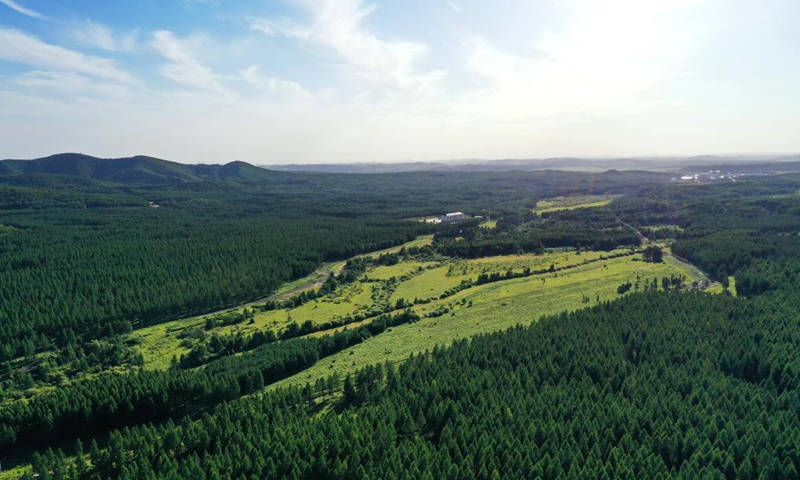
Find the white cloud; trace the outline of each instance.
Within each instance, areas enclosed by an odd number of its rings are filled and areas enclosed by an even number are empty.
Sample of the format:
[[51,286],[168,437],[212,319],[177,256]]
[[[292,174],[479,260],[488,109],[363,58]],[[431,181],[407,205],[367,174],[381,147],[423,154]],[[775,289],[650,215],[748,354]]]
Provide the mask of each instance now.
[[73,72],[66,72],[42,70],[36,70],[25,73],[16,79],[15,84],[33,90],[41,90],[44,95],[51,93],[77,95],[92,97],[98,97],[106,101],[110,100],[117,101],[130,99],[129,85],[95,80],[89,77]]
[[685,73],[682,65],[690,54],[682,38],[670,26],[670,13],[690,2],[683,0],[672,2],[642,2],[638,0],[581,0],[562,4],[565,16],[562,28],[553,28],[534,44],[536,55],[520,55],[501,50],[482,37],[473,37],[467,42],[470,52],[466,69],[483,88],[473,94],[457,110],[460,114],[489,115],[510,121],[540,117],[606,113],[636,109],[648,104],[640,96],[646,92]]
[[131,76],[118,68],[113,60],[99,57],[86,55],[58,46],[45,43],[31,36],[17,30],[0,28],[0,59],[19,63],[35,67],[66,72],[73,72],[114,81],[125,82],[132,82]]
[[222,77],[216,74],[207,66],[197,59],[194,50],[195,39],[177,39],[171,31],[158,31],[153,34],[151,45],[159,54],[172,62],[161,66],[161,73],[167,78],[173,81],[196,89],[213,92],[221,95],[225,100],[229,100],[237,96],[222,84]]
[[278,77],[264,77],[259,74],[259,67],[254,65],[239,71],[241,79],[250,86],[262,91],[281,96],[292,98],[313,99],[315,95],[295,82],[282,79]]
[[451,1],[446,1],[447,6],[453,10],[456,14],[461,15],[462,11],[462,8],[457,4]]
[[113,51],[133,52],[138,48],[138,44],[140,33],[138,29],[134,30],[122,35],[116,35],[108,26],[88,20],[75,26],[70,33],[72,39],[83,45],[99,48],[104,50]]
[[[741,7],[728,19],[729,3],[712,0],[561,0],[554,2],[503,1],[503,7],[473,11],[464,0],[418,3],[424,10],[391,19],[383,2],[370,2],[386,10],[376,11],[367,0],[284,0],[300,7],[289,19],[247,20],[245,26],[263,32],[240,35],[202,25],[216,37],[183,36],[167,31],[142,33],[136,56],[120,55],[117,62],[45,43],[25,33],[0,27],[0,58],[31,66],[26,73],[0,75],[0,143],[9,156],[41,156],[55,151],[82,150],[106,156],[122,156],[142,152],[182,161],[220,161],[237,157],[259,163],[281,162],[523,157],[573,155],[632,155],[646,153],[753,150],[797,150],[800,101],[793,80],[798,71],[790,46],[798,36],[784,8],[794,0],[768,0],[772,8]],[[126,50],[124,32],[111,25],[63,23],[81,30],[73,43],[106,50],[108,58]],[[754,11],[768,15],[761,24],[751,25]],[[345,75],[324,75],[332,63]],[[715,24],[727,25],[727,34],[699,35],[720,30]],[[134,81],[122,68],[143,73]],[[741,75],[750,66],[764,75]],[[785,19],[784,29],[776,30],[775,20]],[[168,85],[156,74],[178,83]],[[730,47],[752,44],[751,50]]]
[[251,20],[251,28],[272,36],[278,34],[295,39],[335,55],[337,61],[343,63],[346,72],[359,79],[383,86],[425,92],[445,76],[444,70],[432,70],[421,72],[418,65],[429,49],[425,44],[407,41],[381,39],[364,25],[364,21],[374,10],[375,6],[365,6],[361,0],[304,0],[299,3],[312,15],[311,24],[302,25],[276,22],[269,20]]
[[24,15],[34,18],[42,20],[46,20],[47,18],[41,14],[33,10],[24,7],[20,5],[13,0],[0,0],[0,3],[4,4],[10,8]]
[[78,90],[86,87],[91,82],[88,78],[73,72],[68,72],[46,71],[36,70],[24,74],[16,80],[16,84],[27,87],[53,89],[65,92]]
[[264,79],[260,77],[258,73],[259,67],[254,65],[240,71],[240,75],[245,82],[254,87],[264,87],[265,83]]

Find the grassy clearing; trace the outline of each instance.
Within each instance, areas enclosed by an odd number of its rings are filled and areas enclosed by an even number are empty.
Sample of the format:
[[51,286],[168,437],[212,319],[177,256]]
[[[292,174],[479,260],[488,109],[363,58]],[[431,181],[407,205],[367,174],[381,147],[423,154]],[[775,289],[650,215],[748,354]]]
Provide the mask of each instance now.
[[16,480],[31,472],[30,465],[23,465],[4,470],[0,474],[0,480]]
[[[498,289],[507,292],[514,298],[528,296],[528,289],[537,293],[533,317],[524,317],[523,323],[528,323],[541,315],[584,306],[584,294],[596,301],[599,294],[602,300],[615,297],[617,285],[644,273],[660,277],[680,272],[692,282],[707,280],[701,271],[669,255],[665,255],[665,264],[656,265],[632,261],[632,256],[600,260],[611,254],[626,253],[627,249],[610,252],[587,252],[561,251],[538,255],[531,254],[448,261],[443,263],[413,261],[371,268],[364,276],[377,282],[356,281],[322,298],[315,299],[295,308],[254,313],[253,319],[239,324],[215,327],[205,334],[233,335],[240,333],[246,337],[258,331],[270,330],[278,333],[294,322],[301,324],[307,321],[318,324],[383,308],[387,301],[393,305],[397,300],[432,299],[431,303],[414,307],[421,315],[464,299],[467,304],[471,299],[474,304],[470,312],[481,311],[478,305],[488,302],[490,311],[503,312],[509,308],[504,299],[506,294],[494,294],[488,299],[481,297],[479,292],[489,292]],[[205,331],[206,315],[141,329],[130,335],[145,359],[146,368],[161,369],[168,367],[173,356],[178,357],[189,352],[192,343],[181,338],[183,331],[188,328]],[[509,270],[519,273],[528,268],[535,270],[549,269],[551,265],[560,272],[475,287],[444,300],[438,297],[467,279],[475,280],[482,273],[504,273]],[[458,337],[436,329],[432,343],[406,338],[392,340],[404,344],[391,349],[405,355],[410,351],[420,351],[442,342],[447,343]],[[470,325],[455,327],[461,336],[504,328],[516,324],[484,319],[480,328],[475,329]],[[446,318],[472,317],[461,311],[468,307],[453,305]],[[393,292],[384,282],[393,277],[398,278],[411,277],[397,285]],[[414,325],[399,327],[401,331],[423,328]],[[580,294],[570,294],[580,287],[586,290]],[[518,315],[513,309],[502,315]],[[540,304],[547,307],[540,311]],[[426,320],[418,325],[430,323]],[[241,308],[232,311],[241,312]]]
[[538,201],[536,205],[535,212],[538,214],[562,210],[569,210],[579,208],[601,207],[609,204],[620,195],[583,195],[579,196],[560,197]]
[[488,220],[488,221],[481,223],[480,226],[482,228],[492,229],[496,228],[497,224],[497,220]]
[[467,276],[448,276],[449,267],[444,266],[428,270],[397,286],[390,300],[393,304],[400,298],[410,301],[416,299],[437,298],[447,290],[460,283],[461,279],[468,278]]
[[273,386],[299,385],[336,372],[344,375],[367,365],[386,361],[397,362],[440,345],[447,345],[458,339],[503,329],[519,324],[530,324],[542,316],[585,307],[618,297],[617,287],[628,280],[643,289],[645,282],[676,274],[690,275],[681,265],[670,263],[653,264],[635,261],[630,256],[578,266],[563,272],[528,277],[488,284],[465,290],[451,297],[414,307],[421,315],[447,305],[451,312],[436,318],[425,318],[418,323],[396,327],[357,346],[321,360],[311,368]]
[[[189,352],[189,348],[182,346],[178,335],[187,328],[203,328],[207,317],[223,313],[232,312],[238,313],[242,311],[242,307],[237,307],[200,316],[187,318],[136,330],[129,337],[138,344],[138,349],[144,356],[146,368],[159,369],[168,368],[173,356],[179,357]],[[319,286],[332,274],[338,274],[344,268],[346,261],[326,263],[309,275],[282,285],[269,299],[281,299],[289,297]],[[285,327],[290,322],[285,315],[272,315],[277,312],[268,312],[257,315],[256,324],[238,325],[214,328],[213,333],[226,334],[239,332],[251,333],[259,329],[273,329],[278,330]],[[263,301],[248,303],[249,307]]]
[[[207,332],[208,334],[229,335],[240,333],[246,336],[259,331],[273,330],[277,333],[284,329],[293,322],[300,324],[309,320],[316,324],[358,313],[367,312],[373,304],[372,296],[374,285],[369,283],[356,282],[320,299],[315,299],[296,308],[259,312],[255,313],[253,320],[234,325],[218,326]],[[146,368],[157,369],[168,368],[173,356],[179,357],[189,352],[190,348],[184,345],[180,333],[189,327],[204,330],[207,317],[215,315],[211,314],[154,326],[138,330],[131,334],[131,338],[139,343],[138,348],[144,357]],[[242,309],[234,309],[238,313]]]
[[143,355],[145,368],[150,369],[165,369],[169,367],[173,356],[178,357],[189,352],[189,348],[181,347],[181,341],[177,336],[178,332],[188,327],[196,326],[202,328],[203,321],[194,321],[192,319],[186,321],[179,329],[174,326],[170,327],[169,325],[176,322],[146,328],[133,332],[130,337],[134,341],[138,343],[138,351]]
[[529,267],[534,270],[548,267],[552,265],[556,268],[566,267],[629,251],[629,249],[620,249],[609,252],[594,252],[556,251],[539,255],[531,254],[514,255],[480,258],[467,261],[462,265],[453,268],[462,268],[465,274],[478,274],[511,269],[515,271],[521,271]]
[[412,273],[429,268],[431,266],[437,264],[434,262],[417,262],[412,261],[408,262],[403,262],[390,266],[379,266],[367,272],[366,277],[373,280],[387,280],[393,277],[399,278]]
[[663,258],[665,263],[670,265],[676,268],[684,270],[685,274],[689,280],[689,282],[711,282],[705,274],[692,264],[679,259],[672,255],[670,249],[667,247],[661,246],[664,250],[665,254]]
[[[277,333],[293,322],[302,323],[310,319],[313,323],[321,323],[333,319],[368,311],[374,305],[373,296],[374,285],[357,281],[324,298],[314,300],[296,308],[256,313],[252,322],[217,327],[206,333],[212,334],[227,335],[239,333],[249,335],[259,330],[271,330]],[[240,313],[244,307],[238,307],[205,315],[178,320],[140,329],[133,332],[130,337],[144,357],[146,369],[161,369],[168,368],[173,356],[179,357],[191,350],[179,336],[186,328],[204,329],[207,317],[229,312]],[[329,275],[339,273],[344,268],[346,261],[325,264],[308,276],[283,285],[271,298],[286,298],[311,288],[315,288],[327,279]],[[402,276],[422,266],[427,266],[427,262],[408,262],[389,267],[378,267],[367,273],[370,278],[377,279]],[[433,235],[426,235],[400,246],[371,253],[366,256],[377,256],[387,253],[395,253],[402,248],[420,247],[432,243]]]
[[281,298],[297,294],[309,289],[317,287],[326,281],[330,275],[335,275],[341,272],[347,261],[341,261],[339,262],[332,262],[326,263],[306,277],[290,282],[286,283],[279,288],[269,299]]
[[[735,277],[730,276],[728,276],[729,286],[727,290],[733,297],[737,296],[736,285]],[[705,290],[707,291],[705,292],[719,294],[723,293],[726,289],[721,285],[723,284],[718,283]]]
[[677,225],[665,224],[661,225],[649,225],[644,228],[649,230],[658,232],[659,231],[669,231],[675,233],[680,233],[684,232],[684,229]]
[[579,254],[575,252],[557,252],[540,255],[529,254],[491,257],[469,260],[455,261],[441,267],[428,270],[398,285],[391,299],[392,304],[401,298],[410,301],[417,299],[437,298],[448,290],[460,284],[464,280],[469,279],[476,280],[479,274],[496,272],[503,273],[510,269],[516,272],[521,272],[528,268],[532,270],[548,269],[551,265],[555,268],[568,268],[586,262],[596,260],[603,256],[622,252],[626,250],[617,250],[612,252],[586,252]]
[[376,258],[383,254],[391,254],[399,252],[401,249],[420,248],[432,244],[433,240],[433,235],[424,235],[426,236],[421,236],[416,239],[399,246],[373,252],[363,255],[365,257]]
[[[349,315],[368,310],[372,303],[372,296],[374,285],[367,283],[357,282],[340,289],[324,298],[313,300],[297,308],[278,311],[286,315],[287,323],[293,321],[300,323],[310,320],[314,323],[321,323],[330,319]],[[273,321],[275,315],[267,315],[276,312],[264,312],[255,316],[257,324],[259,315],[266,315]]]

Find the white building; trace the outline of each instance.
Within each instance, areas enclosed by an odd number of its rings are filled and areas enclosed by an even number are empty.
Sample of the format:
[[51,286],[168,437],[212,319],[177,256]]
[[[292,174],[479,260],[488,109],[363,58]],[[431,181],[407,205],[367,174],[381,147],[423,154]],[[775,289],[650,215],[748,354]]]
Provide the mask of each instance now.
[[460,212],[456,212],[452,213],[449,213],[441,217],[441,223],[454,223],[462,221],[467,219],[467,217],[464,213]]

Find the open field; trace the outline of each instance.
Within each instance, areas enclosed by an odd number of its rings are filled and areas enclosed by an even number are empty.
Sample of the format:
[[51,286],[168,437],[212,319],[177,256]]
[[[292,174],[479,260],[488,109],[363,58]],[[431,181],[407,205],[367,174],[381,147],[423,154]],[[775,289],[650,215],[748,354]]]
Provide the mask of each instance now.
[[596,260],[603,256],[626,252],[626,249],[610,252],[586,252],[579,254],[575,252],[557,252],[540,255],[528,254],[490,257],[468,260],[456,260],[440,267],[428,270],[398,285],[391,298],[391,302],[396,302],[400,298],[410,301],[416,299],[437,298],[448,290],[459,285],[464,280],[476,280],[479,274],[497,272],[503,274],[510,269],[516,272],[521,272],[528,268],[532,270],[539,270],[548,268],[552,265],[555,269],[568,268],[586,262]]
[[[145,358],[145,365],[149,368],[168,368],[173,355],[178,357],[189,352],[189,348],[181,346],[181,339],[177,336],[187,328],[193,327],[202,329],[207,317],[226,313],[241,313],[244,307],[235,307],[210,314],[169,322],[136,330],[131,335],[131,339],[139,344],[138,348]],[[269,299],[284,299],[289,297],[320,286],[330,275],[340,273],[347,261],[325,263],[307,276],[282,285]],[[267,312],[267,314],[259,314],[255,324],[229,326],[215,329],[215,333],[225,334],[234,333],[239,331],[251,333],[256,330],[266,328],[278,330],[291,322],[285,317],[278,315],[268,315],[275,312]],[[245,307],[263,303],[263,299],[246,305]]]
[[428,270],[398,285],[391,297],[392,304],[399,299],[404,299],[408,301],[412,301],[416,299],[437,298],[447,290],[459,284],[461,280],[469,277],[464,275],[452,276],[448,276],[449,266],[442,266],[437,268]]
[[566,271],[486,284],[465,290],[445,299],[414,307],[422,316],[445,305],[451,311],[435,318],[424,318],[417,323],[396,327],[359,345],[321,360],[311,368],[272,386],[299,385],[336,372],[344,375],[367,365],[386,361],[397,362],[440,345],[447,345],[458,339],[508,328],[517,324],[530,324],[542,316],[582,308],[619,297],[616,287],[629,280],[641,289],[649,281],[676,274],[686,275],[691,282],[695,280],[690,271],[675,263],[652,264],[634,260],[629,256],[581,265]]
[[433,240],[433,235],[425,235],[419,237],[416,239],[399,246],[373,252],[362,255],[365,257],[376,258],[384,254],[390,254],[399,252],[403,248],[407,249],[412,248],[420,248],[432,244]]
[[[589,282],[580,272],[591,272],[614,284],[609,287],[615,294],[617,285],[629,279],[630,268],[647,270],[657,267],[640,262],[633,262],[631,256],[607,260],[609,255],[630,253],[628,249],[609,252],[592,252],[558,251],[540,255],[526,254],[440,262],[406,261],[390,266],[370,267],[360,280],[339,288],[335,292],[293,308],[254,312],[252,319],[231,325],[224,325],[205,330],[206,319],[220,313],[205,315],[144,328],[133,332],[130,337],[144,357],[146,368],[161,369],[168,367],[173,357],[178,357],[189,352],[192,342],[183,338],[190,334],[195,336],[240,334],[248,336],[258,331],[272,331],[278,334],[292,323],[302,324],[307,321],[317,325],[351,316],[382,310],[388,304],[393,305],[400,299],[410,302],[429,299],[431,303],[414,307],[421,313],[429,312],[458,298],[487,289],[487,285],[475,287],[444,300],[438,298],[466,280],[475,281],[480,274],[505,273],[510,270],[519,274],[528,268],[533,271],[553,268],[559,272],[528,277],[522,285],[540,290],[542,285],[548,285],[541,294],[568,297],[558,286],[563,282],[575,289],[576,282]],[[705,276],[691,265],[666,254],[664,267],[666,274],[681,273],[689,277],[689,282],[706,280]],[[623,280],[619,280],[613,275],[616,266],[622,266]],[[238,314],[243,312],[243,308],[227,310],[221,313]],[[509,280],[495,284],[506,286],[515,284]],[[597,268],[606,265],[604,269]]]
[[[734,298],[737,294],[735,277],[729,275],[728,279],[729,283],[728,291]],[[717,283],[705,290],[709,293],[715,293],[720,294],[724,292],[725,290],[721,283]]]
[[665,224],[659,225],[650,225],[642,227],[652,231],[668,231],[680,233],[684,233],[684,229],[677,225]]
[[30,465],[22,465],[16,466],[10,469],[4,470],[0,473],[0,480],[16,480],[31,472],[30,471]]
[[415,272],[424,270],[436,264],[435,262],[417,262],[412,261],[408,262],[403,262],[390,266],[379,266],[374,268],[367,272],[366,277],[372,280],[387,280],[393,277],[398,278]]
[[560,197],[538,201],[536,205],[535,212],[538,214],[563,210],[569,210],[579,208],[599,207],[607,205],[621,195],[583,195],[579,196]]
[[[271,330],[277,333],[293,322],[300,324],[308,320],[316,324],[338,318],[368,311],[375,303],[372,298],[375,285],[368,283],[356,282],[340,289],[324,298],[317,299],[295,308],[255,313],[252,323],[248,321],[233,325],[215,327],[208,334],[229,335],[239,333],[248,335],[260,330]],[[144,357],[146,368],[159,369],[168,368],[173,356],[180,357],[191,349],[182,342],[181,333],[188,328],[203,330],[208,317],[228,313],[241,313],[245,307],[238,307],[204,315],[178,320],[136,330],[130,336],[132,341],[138,343],[137,347]],[[324,264],[310,275],[284,285],[270,298],[284,299],[320,285],[332,274],[338,274],[345,265],[346,261]],[[378,267],[368,272],[369,277],[375,279],[387,279],[393,276],[399,277],[419,268],[427,266],[428,262],[405,262],[389,267]],[[375,257],[388,253],[395,253],[402,248],[420,247],[432,243],[433,235],[425,235],[399,246],[371,253],[364,256]]]
[[[301,324],[307,320],[315,324],[368,311],[373,304],[372,297],[374,285],[370,283],[355,282],[323,298],[312,300],[296,308],[267,311],[255,313],[252,320],[233,325],[214,327],[208,334],[230,335],[240,333],[246,336],[261,330],[271,330],[278,333],[294,322]],[[181,332],[189,328],[203,330],[207,318],[218,314],[211,314],[167,323],[141,329],[133,332],[130,337],[141,344],[138,347],[145,359],[146,368],[168,368],[173,355],[178,357],[189,352],[190,348],[182,345]],[[240,313],[243,309],[234,309],[226,312]]]
[[663,258],[665,263],[669,264],[677,268],[683,269],[687,272],[687,276],[693,281],[702,282],[710,282],[710,280],[706,274],[690,263],[687,262],[672,255],[669,248],[662,245],[665,254]]
[[341,272],[347,261],[341,261],[339,262],[332,262],[326,263],[306,277],[284,284],[272,295],[268,298],[273,299],[284,298],[319,286],[325,282],[331,275],[335,275]]
[[488,221],[481,223],[480,226],[482,228],[492,229],[496,228],[497,224],[497,220],[488,220]]
[[[326,263],[306,277],[301,278],[283,285],[272,295],[268,298],[273,299],[284,298],[320,286],[331,275],[335,275],[340,273],[346,265],[347,261],[341,261]],[[425,235],[399,246],[373,252],[363,255],[365,257],[376,258],[383,254],[396,253],[403,248],[409,248],[426,246],[431,244],[433,240],[433,235]]]

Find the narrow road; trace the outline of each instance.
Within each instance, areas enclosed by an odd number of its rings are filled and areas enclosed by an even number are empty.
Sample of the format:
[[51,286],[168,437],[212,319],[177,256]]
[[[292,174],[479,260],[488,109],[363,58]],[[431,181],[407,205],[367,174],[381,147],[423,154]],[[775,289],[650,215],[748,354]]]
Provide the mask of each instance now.
[[[676,263],[680,263],[696,271],[702,279],[698,284],[698,288],[706,289],[718,285],[720,282],[712,281],[710,278],[704,271],[686,259],[676,255],[670,250],[666,254],[673,258]],[[643,235],[639,229],[621,220],[621,219],[614,211],[615,218],[618,223],[634,231],[639,239],[642,246],[650,246],[653,242]],[[695,288],[690,285],[687,289]]]
[[643,246],[650,245],[649,239],[642,234],[641,231],[629,224],[621,220],[619,216],[614,212],[615,217],[617,222],[622,225],[634,231]]

